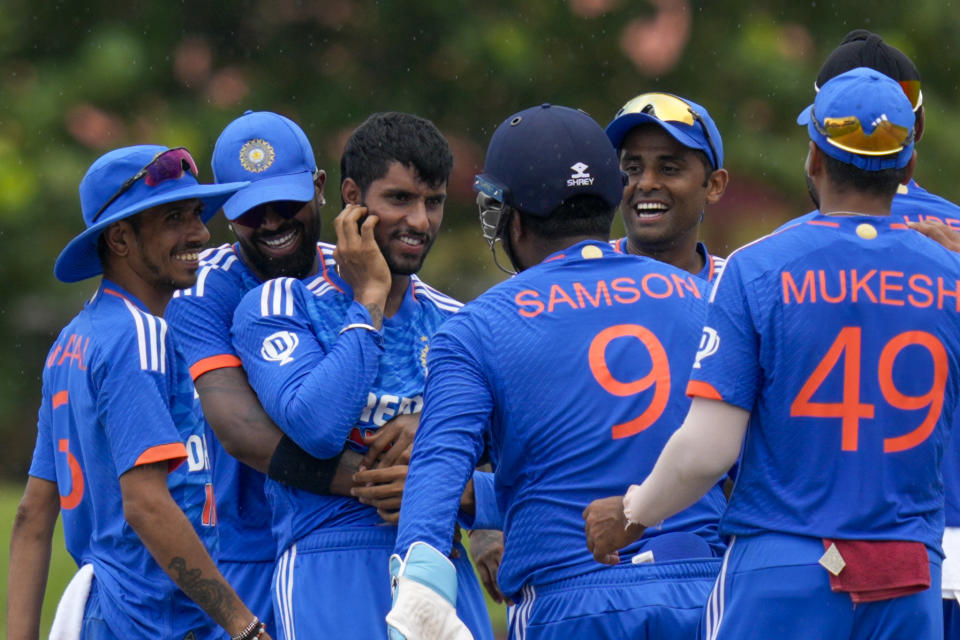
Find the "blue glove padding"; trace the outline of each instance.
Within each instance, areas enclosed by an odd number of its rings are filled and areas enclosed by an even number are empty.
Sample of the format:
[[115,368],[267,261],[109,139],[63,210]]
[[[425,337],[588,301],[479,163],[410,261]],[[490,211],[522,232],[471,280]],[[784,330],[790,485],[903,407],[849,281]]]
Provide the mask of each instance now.
[[404,559],[395,554],[390,559],[391,582],[393,591],[393,604],[387,618],[389,640],[472,640],[472,635],[456,614],[457,577],[455,567],[449,559],[436,549],[424,542],[416,542],[410,546]]

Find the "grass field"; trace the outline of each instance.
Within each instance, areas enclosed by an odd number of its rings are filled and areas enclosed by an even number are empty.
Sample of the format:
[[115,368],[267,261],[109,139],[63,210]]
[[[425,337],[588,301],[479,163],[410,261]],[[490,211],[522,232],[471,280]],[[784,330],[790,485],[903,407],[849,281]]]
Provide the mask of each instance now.
[[[61,525],[58,521],[53,544],[53,552],[51,560],[51,566],[44,603],[41,630],[41,638],[47,638],[59,597],[68,582],[76,570],[76,565],[65,550]],[[3,576],[8,576],[9,544],[12,524],[15,516],[17,505],[22,494],[23,486],[0,482],[0,539],[3,543],[3,548],[0,554],[0,567]],[[494,603],[488,599],[488,606],[497,636],[506,638],[505,611],[503,606]],[[6,603],[8,580],[4,578],[0,590],[2,590],[4,606],[1,613],[0,637],[5,637],[7,608]],[[468,545],[468,537],[464,536],[464,543]]]

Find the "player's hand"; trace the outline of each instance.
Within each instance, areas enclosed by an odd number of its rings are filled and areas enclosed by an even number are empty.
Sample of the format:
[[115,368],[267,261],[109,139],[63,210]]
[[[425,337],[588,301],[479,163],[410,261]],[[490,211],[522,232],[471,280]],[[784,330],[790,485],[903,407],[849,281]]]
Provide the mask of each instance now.
[[374,229],[378,221],[378,216],[368,213],[367,208],[359,205],[350,204],[334,220],[337,242],[334,255],[339,275],[352,287],[355,299],[365,306],[374,305],[380,309],[380,318],[373,318],[375,327],[379,328],[382,321],[382,314],[391,283],[391,274],[385,259],[374,238]]
[[403,414],[396,416],[375,432],[363,439],[364,443],[369,447],[361,462],[361,466],[369,469],[390,467],[396,465],[405,465],[409,463],[414,437],[419,423],[420,413],[415,414]]
[[502,532],[495,530],[470,530],[468,535],[470,542],[469,552],[484,587],[495,602],[511,604],[503,595],[497,586],[497,575],[504,549]]
[[938,221],[928,219],[920,222],[907,222],[907,225],[911,228],[918,231],[948,249],[955,252],[960,252],[960,233],[947,225]]
[[408,468],[407,465],[396,465],[391,467],[371,469],[362,469],[353,476],[354,485],[350,493],[362,503],[376,508],[379,515],[388,523],[397,524],[399,520],[399,511]]
[[619,550],[641,537],[645,529],[639,524],[628,524],[623,508],[623,496],[615,496],[592,501],[584,511],[582,515],[585,521],[585,529],[588,548],[598,562],[614,565],[619,562]]

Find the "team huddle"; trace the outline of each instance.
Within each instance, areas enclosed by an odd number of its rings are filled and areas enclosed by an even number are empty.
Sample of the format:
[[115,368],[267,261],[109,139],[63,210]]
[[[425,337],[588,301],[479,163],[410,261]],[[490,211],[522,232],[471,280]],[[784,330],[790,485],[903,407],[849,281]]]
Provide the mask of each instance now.
[[[51,637],[96,640],[167,637],[178,640],[296,638],[493,639],[483,592],[508,605],[509,638],[894,639],[960,638],[960,450],[949,442],[960,394],[960,233],[960,207],[923,190],[912,178],[924,122],[919,72],[905,55],[866,30],[850,32],[821,68],[813,100],[797,118],[811,138],[804,168],[815,210],[720,259],[697,240],[706,207],[722,199],[728,180],[721,135],[706,107],[671,93],[643,93],[626,102],[605,129],[583,111],[545,103],[508,116],[493,134],[474,184],[483,238],[508,279],[464,305],[417,277],[441,226],[454,155],[431,121],[400,112],[374,113],[353,132],[342,151],[335,245],[320,242],[321,215],[331,188],[301,127],[278,113],[248,111],[223,129],[213,151],[213,184],[198,183],[198,168],[187,149],[142,145],[113,150],[94,161],[78,187],[85,229],[59,255],[53,273],[65,283],[101,276],[96,292],[57,338],[44,364],[36,446],[11,539],[7,637],[38,638],[54,525],[62,513],[66,548],[80,568],[61,598]],[[210,249],[205,222],[222,210],[237,241]],[[618,209],[627,235],[609,238]]]

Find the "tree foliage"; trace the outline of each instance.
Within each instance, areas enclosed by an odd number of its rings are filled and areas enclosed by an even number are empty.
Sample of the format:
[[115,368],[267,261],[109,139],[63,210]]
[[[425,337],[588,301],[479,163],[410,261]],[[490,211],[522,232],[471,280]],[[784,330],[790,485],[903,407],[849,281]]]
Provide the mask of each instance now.
[[[0,456],[0,472],[21,478],[30,459],[42,361],[52,339],[96,285],[63,285],[52,276],[52,262],[67,241],[81,229],[76,187],[86,168],[103,151],[126,144],[155,143],[191,148],[210,180],[209,157],[220,129],[246,109],[277,110],[299,121],[313,142],[319,163],[330,175],[326,221],[336,215],[339,153],[346,135],[371,111],[404,110],[432,118],[452,141],[457,161],[444,232],[427,264],[425,279],[466,300],[498,279],[477,233],[471,183],[491,131],[510,113],[544,101],[583,108],[604,125],[620,105],[640,91],[655,89],[685,95],[709,108],[722,132],[732,183],[723,201],[710,212],[703,232],[710,246],[721,255],[808,208],[801,171],[807,136],[795,123],[796,114],[813,99],[812,81],[821,62],[847,31],[862,26],[876,31],[913,58],[923,73],[927,123],[918,176],[927,187],[953,200],[960,199],[956,170],[960,146],[951,143],[957,115],[960,12],[939,0],[864,3],[847,0],[802,3],[675,0],[529,0],[524,2],[444,0],[410,2],[361,0],[172,3],[54,2],[7,1],[0,6],[0,236],[4,250],[0,328],[5,339],[0,366],[0,428],[10,444]],[[212,225],[215,241],[230,237],[221,220]]]

